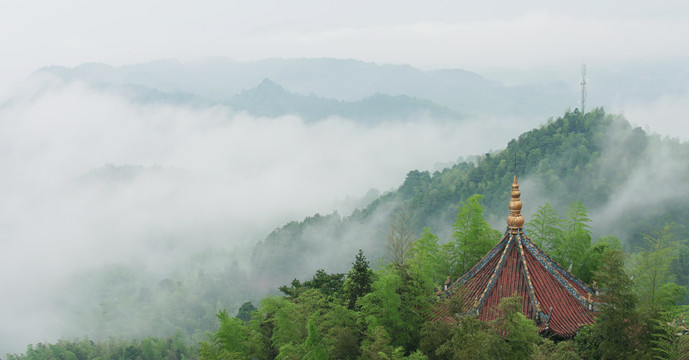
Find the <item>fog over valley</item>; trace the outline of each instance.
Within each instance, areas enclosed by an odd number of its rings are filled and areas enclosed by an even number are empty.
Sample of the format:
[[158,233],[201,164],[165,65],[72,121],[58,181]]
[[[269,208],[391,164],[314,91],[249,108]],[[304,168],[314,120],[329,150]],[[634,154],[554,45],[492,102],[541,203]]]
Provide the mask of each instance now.
[[330,118],[311,125],[294,116],[258,118],[221,106],[198,108],[161,104],[140,105],[116,95],[100,92],[80,83],[66,83],[53,79],[43,79],[2,107],[0,117],[2,189],[1,230],[3,234],[2,273],[12,274],[21,269],[21,276],[1,277],[2,286],[14,295],[3,298],[0,308],[8,324],[25,324],[25,333],[13,325],[2,329],[3,347],[66,335],[84,335],[72,325],[73,316],[64,305],[89,308],[89,294],[62,293],[60,285],[85,271],[98,271],[110,265],[136,265],[153,283],[188,270],[185,265],[203,268],[202,263],[194,263],[193,256],[224,250],[246,267],[246,256],[231,255],[235,251],[250,253],[250,246],[284,223],[318,213],[327,214],[337,210],[347,216],[354,208],[366,205],[352,200],[364,197],[371,188],[386,191],[396,187],[411,168],[432,170],[436,161],[452,162],[461,154],[472,154],[501,146],[513,135],[498,122],[488,123],[468,120],[457,123],[435,123],[432,119],[367,126],[343,118]]
[[[518,174],[527,225],[547,201],[562,215],[578,200],[588,209],[593,244],[611,234],[630,255],[645,246],[644,237],[670,223],[677,241],[689,237],[689,223],[683,218],[689,210],[689,46],[689,5],[675,1],[632,5],[622,1],[555,4],[529,0],[518,4],[495,0],[478,3],[393,1],[334,3],[300,0],[284,4],[261,0],[245,3],[206,0],[196,3],[128,0],[98,4],[75,0],[57,3],[33,0],[0,11],[0,46],[4,51],[0,74],[0,359],[27,351],[27,345],[79,338],[97,341],[174,337],[192,347],[218,329],[218,311],[225,308],[232,317],[247,300],[256,305],[293,279],[309,280],[319,268],[328,273],[347,273],[361,248],[374,268],[391,260],[386,237],[404,215],[415,239],[427,225],[442,244],[451,241],[457,206],[479,192],[487,223],[503,232],[512,176]],[[680,286],[689,285],[689,271],[674,263],[672,271]],[[682,245],[682,258],[689,262],[689,246]],[[582,104],[582,76],[586,81],[586,103]]]
[[[379,194],[397,188],[411,169],[435,171],[455,164],[459,158],[503,149],[508,141],[546,119],[495,117],[436,119],[425,113],[410,113],[410,117],[366,122],[331,115],[308,122],[296,114],[262,118],[222,102],[193,103],[118,91],[77,80],[68,80],[38,71],[0,109],[2,197],[0,230],[3,234],[2,273],[22,275],[0,277],[1,286],[14,295],[2,299],[0,310],[10,326],[1,329],[4,349],[15,351],[22,349],[17,345],[66,337],[88,335],[92,337],[166,335],[170,326],[155,326],[138,316],[136,329],[112,319],[112,324],[94,325],[108,317],[102,311],[140,313],[142,304],[106,303],[109,297],[120,298],[129,292],[160,288],[161,280],[184,279],[202,272],[243,271],[248,277],[235,279],[233,284],[248,291],[219,306],[234,308],[246,300],[258,301],[263,291],[274,289],[291,278],[305,276],[328,264],[332,271],[344,271],[351,255],[328,249],[316,250],[297,270],[253,285],[250,274],[260,273],[249,260],[255,244],[286,223],[319,213],[325,215],[336,211],[344,218],[357,208],[363,208]],[[655,202],[688,194],[684,191],[659,196],[650,184],[675,179],[686,171],[685,165],[666,162],[674,157],[666,155],[651,155],[647,170],[641,170],[596,218],[596,234],[610,230],[624,207],[640,207],[636,195],[649,189]],[[644,107],[632,108],[628,118],[642,124],[671,125],[681,106],[657,105],[687,101],[685,97],[668,95]],[[345,249],[360,247],[380,253],[383,234],[374,228],[386,227],[390,210],[383,210],[378,220],[341,238]],[[524,178],[522,187],[532,212],[545,201],[567,205],[540,193],[541,180]],[[334,230],[322,227],[309,242],[315,245]],[[603,156],[629,152],[612,141]],[[490,218],[495,227],[502,228],[504,221],[499,213]],[[449,223],[436,230],[445,239],[449,238]],[[163,297],[152,302],[170,305],[171,299]]]

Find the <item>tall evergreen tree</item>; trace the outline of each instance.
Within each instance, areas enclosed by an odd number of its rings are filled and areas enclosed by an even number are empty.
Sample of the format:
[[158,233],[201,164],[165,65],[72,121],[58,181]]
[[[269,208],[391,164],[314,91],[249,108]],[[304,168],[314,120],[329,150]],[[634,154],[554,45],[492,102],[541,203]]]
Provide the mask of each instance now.
[[246,302],[242,304],[238,310],[236,317],[237,318],[241,320],[246,324],[251,320],[251,313],[257,308],[250,302]]
[[639,356],[642,351],[641,345],[638,340],[642,327],[636,308],[637,298],[633,290],[633,283],[624,268],[625,253],[615,250],[607,253],[602,265],[595,275],[601,287],[600,304],[601,309],[591,332],[582,337],[590,339],[588,349],[599,348],[594,353],[596,357],[586,354],[586,358],[617,359],[630,359]]
[[371,286],[373,282],[373,272],[369,267],[369,263],[363,253],[363,250],[359,249],[354,261],[345,281],[344,286],[345,299],[346,299],[349,309],[356,309],[356,301],[360,298],[371,292]]

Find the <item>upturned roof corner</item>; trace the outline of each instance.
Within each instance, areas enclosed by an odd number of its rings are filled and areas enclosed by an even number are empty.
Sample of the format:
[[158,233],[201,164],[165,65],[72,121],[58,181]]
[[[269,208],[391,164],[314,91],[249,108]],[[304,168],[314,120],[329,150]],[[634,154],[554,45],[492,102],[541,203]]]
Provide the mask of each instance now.
[[455,293],[463,294],[461,315],[477,315],[480,320],[486,321],[494,319],[497,315],[495,310],[502,298],[514,296],[515,292],[522,300],[522,313],[536,322],[541,332],[551,334],[561,338],[569,338],[574,336],[582,325],[593,323],[596,311],[597,291],[585,284],[555,262],[529,239],[524,230],[524,218],[521,213],[522,205],[518,181],[515,175],[510,196],[507,228],[500,242],[484,256],[481,260],[460,277],[452,281],[438,294],[441,301],[434,311],[434,321],[457,322],[457,314],[449,314],[448,298]]

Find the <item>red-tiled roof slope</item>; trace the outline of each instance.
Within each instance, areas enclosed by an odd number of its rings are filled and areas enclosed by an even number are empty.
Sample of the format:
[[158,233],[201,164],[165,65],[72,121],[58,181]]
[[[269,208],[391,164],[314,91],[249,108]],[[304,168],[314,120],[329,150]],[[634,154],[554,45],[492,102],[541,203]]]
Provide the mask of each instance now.
[[[568,338],[574,336],[582,325],[593,323],[595,311],[595,291],[554,262],[527,237],[522,229],[521,204],[519,191],[515,176],[510,207],[510,215],[508,219],[508,228],[500,242],[480,261],[466,273],[451,283],[445,291],[440,294],[442,301],[434,310],[433,321],[457,322],[457,316],[473,314],[483,321],[491,320],[497,317],[497,306],[502,298],[517,295],[522,298],[522,312],[529,318],[535,320],[541,331],[555,334],[557,337]],[[461,313],[451,314],[449,308],[449,296],[460,292],[464,297],[461,302]]]

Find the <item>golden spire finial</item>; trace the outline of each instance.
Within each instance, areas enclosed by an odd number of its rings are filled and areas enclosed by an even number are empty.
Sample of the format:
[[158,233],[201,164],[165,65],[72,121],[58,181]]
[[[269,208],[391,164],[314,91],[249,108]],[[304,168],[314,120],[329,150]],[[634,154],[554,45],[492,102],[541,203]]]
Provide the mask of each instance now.
[[514,177],[514,181],[512,185],[511,198],[509,204],[510,213],[507,218],[507,223],[509,228],[515,229],[522,228],[524,223],[524,219],[521,213],[522,203],[520,197],[519,184],[518,186],[516,175]]

